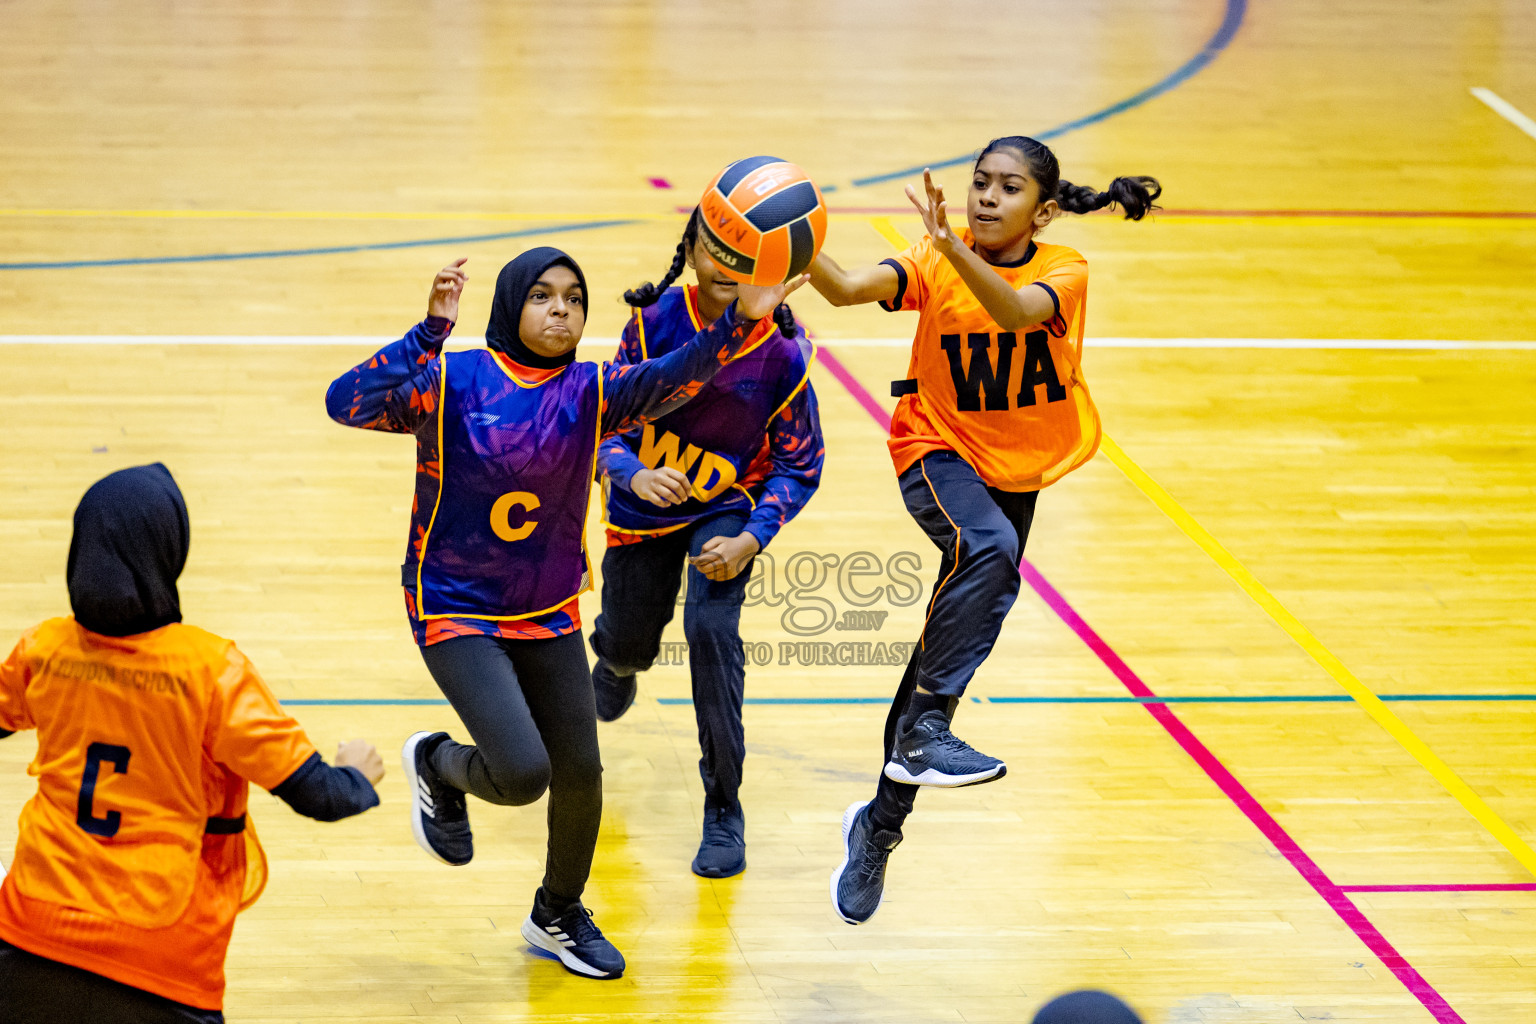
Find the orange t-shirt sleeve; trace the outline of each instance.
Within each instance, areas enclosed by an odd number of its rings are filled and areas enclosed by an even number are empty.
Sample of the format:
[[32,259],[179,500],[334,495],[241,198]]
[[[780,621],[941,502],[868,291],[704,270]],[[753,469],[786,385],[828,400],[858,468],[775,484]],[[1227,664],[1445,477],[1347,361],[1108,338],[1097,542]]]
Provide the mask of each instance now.
[[282,783],[317,751],[297,721],[287,714],[247,658],[231,643],[227,653],[227,666],[218,681],[210,712],[206,747],[212,759],[238,775],[270,791]]
[[927,265],[932,253],[931,239],[926,235],[922,240],[895,256],[881,261],[882,265],[890,266],[897,272],[898,288],[896,296],[890,301],[880,300],[880,306],[888,311],[920,311],[926,303],[928,294]]
[[1049,293],[1055,306],[1056,314],[1055,318],[1047,322],[1053,334],[1061,338],[1078,318],[1086,293],[1088,277],[1088,268],[1086,260],[1076,253],[1071,253],[1068,257],[1048,269],[1029,285],[1042,287]]
[[26,703],[26,690],[30,675],[26,647],[31,636],[30,632],[20,639],[4,662],[0,664],[0,728],[7,732],[15,732],[35,727]]

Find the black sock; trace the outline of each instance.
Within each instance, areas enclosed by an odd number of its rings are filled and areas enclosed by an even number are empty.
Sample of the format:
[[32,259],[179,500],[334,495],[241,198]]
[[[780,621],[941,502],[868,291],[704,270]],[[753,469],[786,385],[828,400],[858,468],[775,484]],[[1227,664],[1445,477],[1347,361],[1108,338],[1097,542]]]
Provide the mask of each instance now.
[[910,729],[921,715],[928,711],[935,710],[948,714],[949,702],[950,698],[942,695],[932,694],[917,688],[913,693],[900,721],[900,729],[904,732]]

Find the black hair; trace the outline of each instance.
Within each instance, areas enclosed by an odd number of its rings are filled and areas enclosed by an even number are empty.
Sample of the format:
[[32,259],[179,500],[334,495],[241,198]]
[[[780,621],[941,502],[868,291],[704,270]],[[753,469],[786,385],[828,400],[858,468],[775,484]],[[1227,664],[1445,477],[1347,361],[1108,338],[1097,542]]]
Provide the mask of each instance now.
[[[668,270],[657,284],[648,282],[635,289],[626,291],[623,296],[626,303],[633,307],[644,308],[653,305],[674,282],[686,266],[688,253],[697,242],[700,211],[696,206],[688,219]],[[782,335],[787,338],[795,338],[796,326],[794,316],[789,306],[781,303],[773,312],[773,318]]]
[[1040,187],[1040,202],[1055,199],[1063,211],[1081,214],[1116,205],[1121,208],[1126,219],[1140,220],[1150,211],[1160,208],[1153,204],[1163,192],[1160,183],[1154,178],[1146,176],[1117,177],[1111,182],[1107,191],[1102,192],[1061,179],[1059,165],[1055,154],[1044,144],[1034,139],[1020,136],[994,138],[977,156],[973,170],[987,154],[1000,150],[1011,150],[1020,155]]

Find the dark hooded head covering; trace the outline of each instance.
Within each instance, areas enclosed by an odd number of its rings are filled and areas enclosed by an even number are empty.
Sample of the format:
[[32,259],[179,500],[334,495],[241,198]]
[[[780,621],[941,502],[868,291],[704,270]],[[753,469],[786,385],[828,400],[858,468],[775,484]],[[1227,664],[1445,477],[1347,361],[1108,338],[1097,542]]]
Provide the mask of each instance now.
[[68,591],[76,620],[89,631],[108,636],[130,636],[182,620],[176,583],[189,551],[189,521],[184,499],[166,466],[159,463],[120,470],[93,484],[76,508],[67,568]]
[[1093,990],[1083,990],[1065,994],[1054,999],[1040,1009],[1034,1019],[1033,1024],[1142,1024],[1141,1019],[1120,999],[1106,992]]
[[575,351],[554,357],[540,355],[525,346],[519,334],[520,317],[529,292],[542,274],[551,266],[560,265],[567,267],[575,273],[581,288],[584,301],[590,301],[584,276],[578,264],[566,253],[554,247],[538,247],[524,252],[503,267],[498,276],[486,337],[489,347],[506,355],[515,362],[532,368],[551,369],[570,364],[575,358]]

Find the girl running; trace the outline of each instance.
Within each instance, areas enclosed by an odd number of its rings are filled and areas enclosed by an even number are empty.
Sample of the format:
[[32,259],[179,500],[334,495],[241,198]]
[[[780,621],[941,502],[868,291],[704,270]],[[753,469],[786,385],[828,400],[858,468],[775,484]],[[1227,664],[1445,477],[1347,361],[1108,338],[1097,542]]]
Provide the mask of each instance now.
[[[691,869],[701,877],[726,878],[745,869],[744,815],[738,797],[745,751],[742,715],[745,661],[739,630],[741,608],[754,557],[805,506],[819,484],[824,448],[809,370],[815,350],[786,305],[774,311],[780,328],[715,376],[689,404],[633,431],[609,438],[600,446],[599,466],[606,479],[608,545],[603,562],[602,608],[590,642],[599,659],[592,671],[599,719],[613,722],[632,705],[637,691],[636,674],[650,667],[658,655],[663,629],[673,616],[683,570],[689,566],[684,618],[701,752],[699,768],[704,790],[703,836]],[[738,285],[721,273],[699,240],[699,211],[694,209],[663,280],[624,294],[635,312],[623,335],[615,362],[629,366],[677,350],[737,299]],[[697,287],[669,287],[686,266],[694,271]]]
[[878,301],[885,309],[920,311],[907,379],[892,383],[892,396],[899,396],[888,443],[908,511],[943,554],[918,646],[907,667],[886,723],[884,767],[874,800],[849,806],[843,820],[845,859],[831,877],[832,899],[841,917],[852,925],[869,920],[881,903],[887,857],[898,843],[919,786],[960,787],[1002,778],[1005,764],[972,748],[950,732],[950,719],[965,687],[994,644],[1021,585],[1018,567],[1039,491],[1088,461],[1097,450],[1102,428],[1080,369],[1088,264],[1069,247],[1035,242],[1035,236],[1061,212],[1084,213],[1118,204],[1128,219],[1141,220],[1162,192],[1155,178],[1119,177],[1102,193],[1061,180],[1056,156],[1037,140],[1015,136],[990,141],[974,164],[966,209],[970,228],[957,234],[948,223],[944,193],[924,171],[925,198],[906,188],[928,231],[923,241],[873,267],[845,271],[823,252],[810,269],[812,285],[836,306]]
[[73,616],[50,619],[27,631],[0,667],[0,738],[24,729],[37,729],[37,792],[22,810],[13,867],[0,886],[0,1019],[9,1024],[211,1024],[223,1021],[224,959],[238,913],[256,901],[266,884],[266,860],[247,813],[249,782],[256,782],[308,817],[331,822],[373,808],[384,769],[375,748],[360,739],[341,744],[334,767],[326,765],[298,723],[284,711],[254,668],[232,642],[182,622],[176,583],[188,555],[190,532],[186,506],[169,470],[158,464],[116,471],[89,488],[75,512],[66,576]]
[[529,943],[555,954],[573,974],[614,979],[624,972],[624,957],[603,936],[580,901],[590,870],[601,811],[601,777],[593,689],[580,633],[578,596],[592,586],[583,534],[599,441],[605,435],[634,428],[687,402],[731,359],[773,329],[767,315],[806,279],[770,288],[747,288],[691,341],[663,358],[632,364],[577,363],[574,351],[584,328],[587,291],[579,265],[557,248],[536,248],[507,263],[498,276],[484,350],[443,353],[466,279],[462,259],[438,273],[431,290],[426,320],[333,383],[326,396],[329,414],[344,425],[416,435],[418,464],[410,534],[402,573],[408,616],[429,671],[465,725],[475,745],[455,743],[446,733],[415,733],[405,744],[401,758],[415,802],[410,823],[419,845],[445,864],[468,864],[474,851],[463,794],[504,805],[527,805],[549,790],[547,870],[521,932]]

